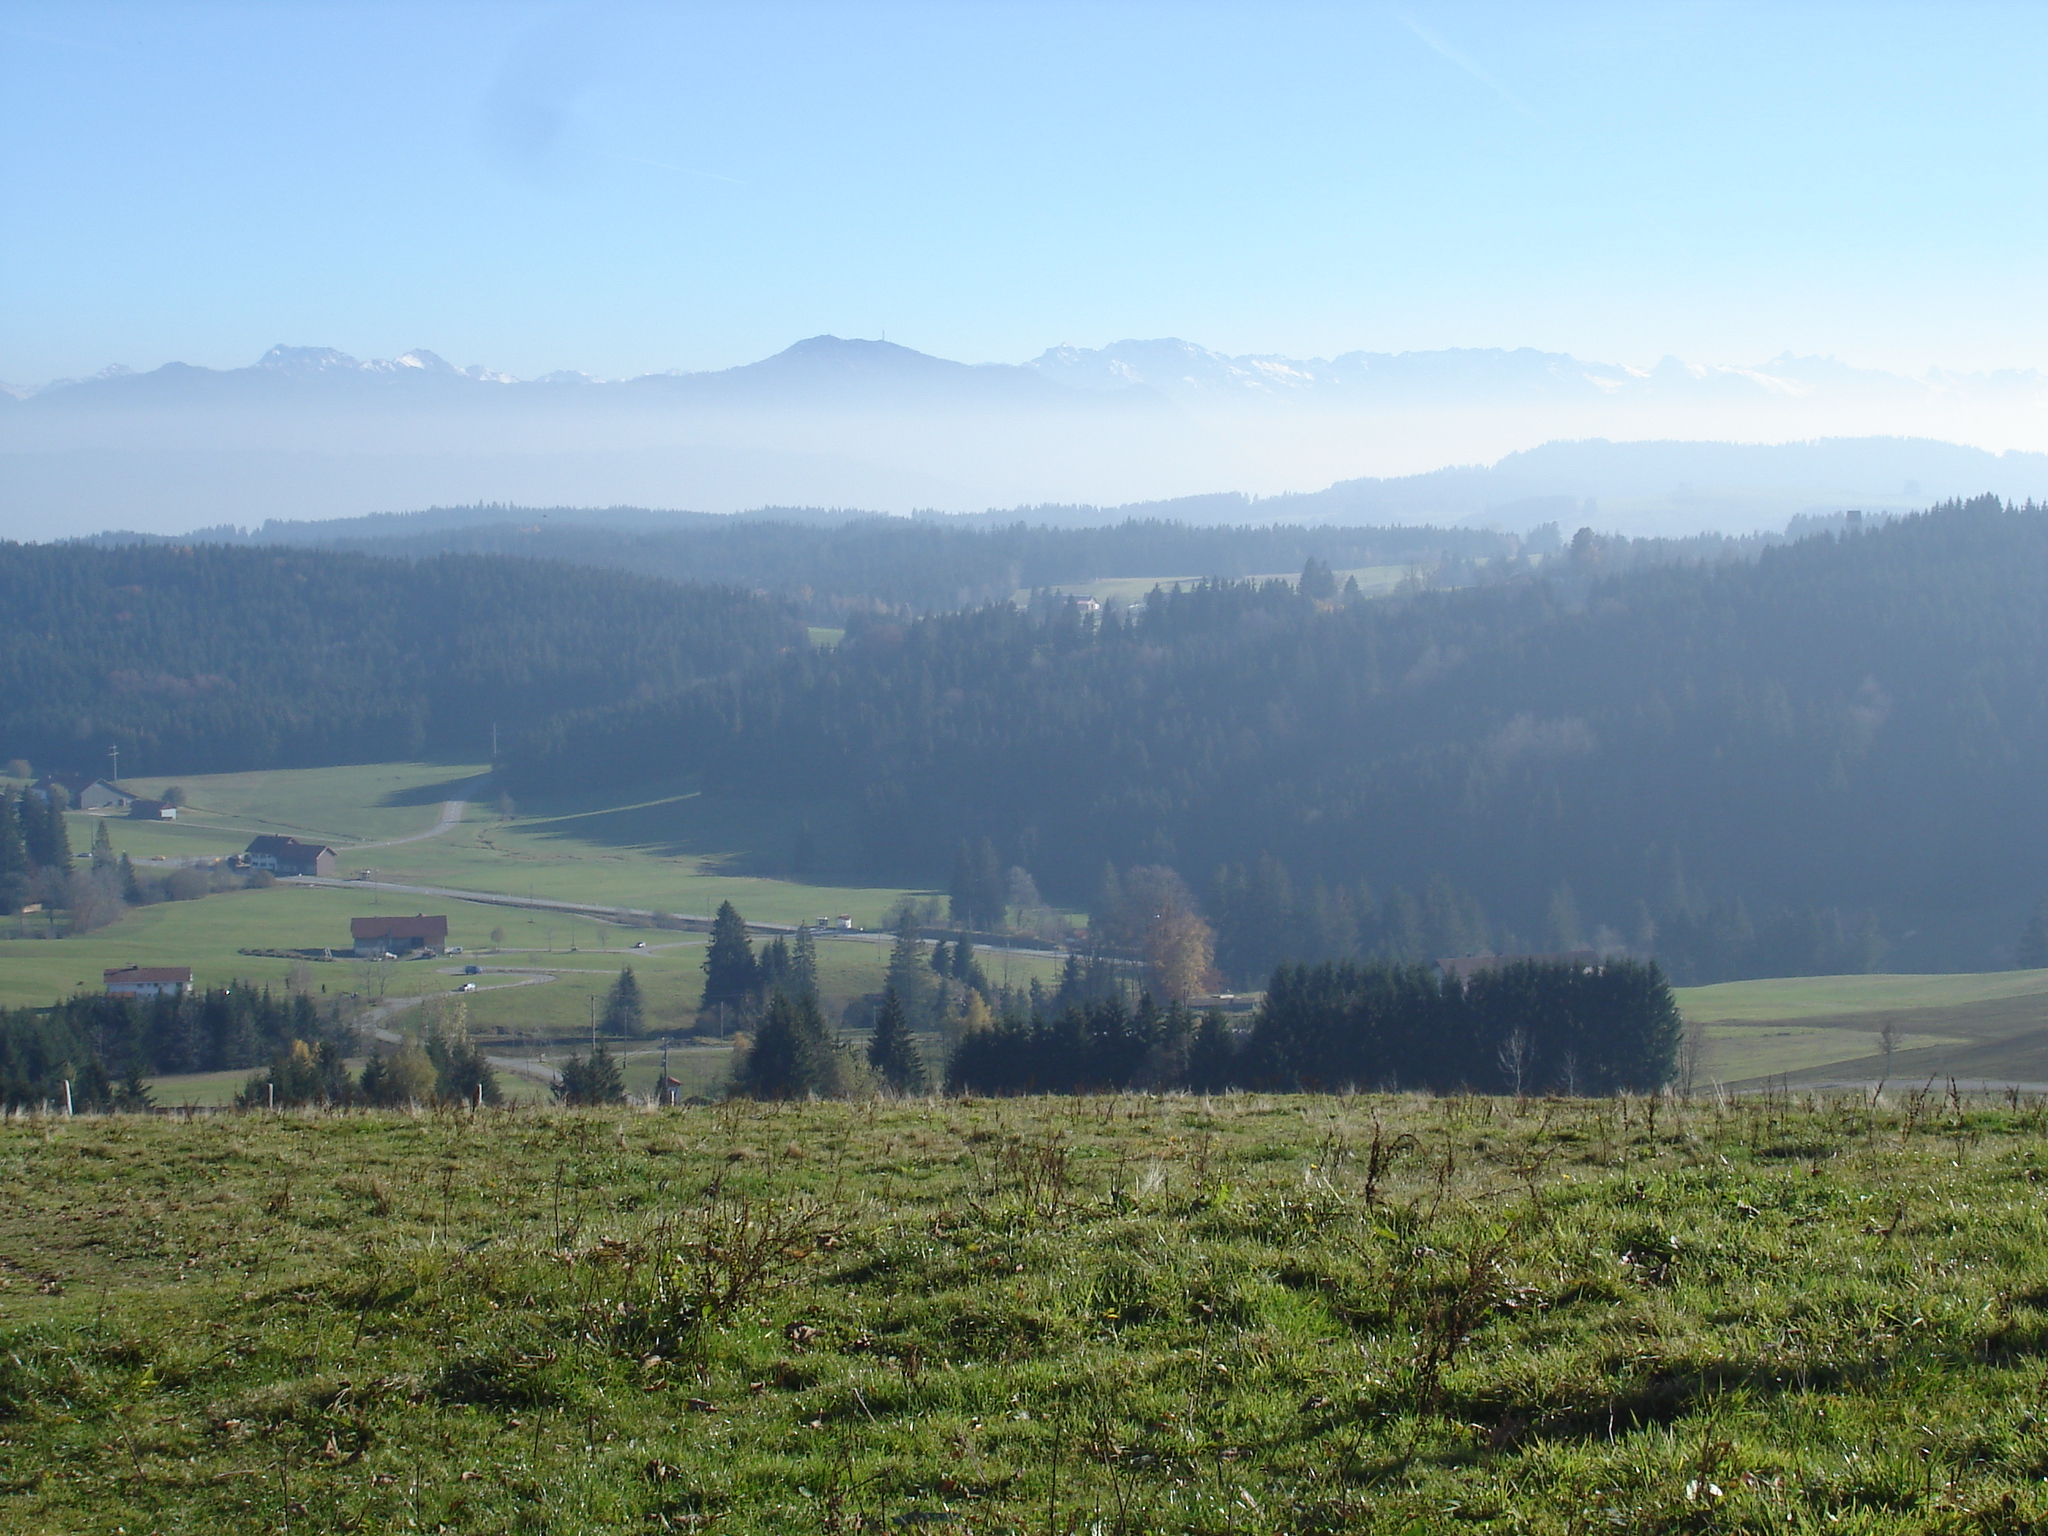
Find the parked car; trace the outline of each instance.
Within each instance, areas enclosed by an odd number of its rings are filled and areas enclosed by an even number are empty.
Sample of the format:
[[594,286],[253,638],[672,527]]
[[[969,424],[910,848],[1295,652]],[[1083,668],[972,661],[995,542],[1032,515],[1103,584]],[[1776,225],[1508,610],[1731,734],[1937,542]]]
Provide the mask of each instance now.
[[450,955],[460,955],[464,953],[463,947],[459,945],[452,945],[447,948],[446,953]]
[[477,964],[472,963],[466,965],[463,969],[463,974],[468,975],[476,975],[481,974],[481,966]]
[[633,947],[637,949],[645,950],[649,947],[647,941],[636,941]]
[[465,993],[474,992],[478,990],[478,984],[474,982],[465,982],[455,990]]

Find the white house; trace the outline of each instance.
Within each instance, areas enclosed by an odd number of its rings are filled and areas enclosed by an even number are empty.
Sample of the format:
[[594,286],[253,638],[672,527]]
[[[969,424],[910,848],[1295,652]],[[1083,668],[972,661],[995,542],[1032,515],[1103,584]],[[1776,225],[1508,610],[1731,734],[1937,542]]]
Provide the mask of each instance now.
[[103,971],[105,990],[112,995],[151,998],[163,995],[180,996],[193,988],[193,971],[188,967],[152,967],[131,966]]

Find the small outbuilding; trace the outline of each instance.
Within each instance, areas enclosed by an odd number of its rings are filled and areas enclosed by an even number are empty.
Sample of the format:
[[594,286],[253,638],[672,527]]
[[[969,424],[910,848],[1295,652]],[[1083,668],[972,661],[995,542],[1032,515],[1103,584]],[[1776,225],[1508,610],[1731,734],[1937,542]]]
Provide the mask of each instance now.
[[193,989],[193,971],[188,967],[153,967],[130,966],[103,971],[104,988],[109,995],[149,998],[161,996],[178,997]]
[[337,868],[335,852],[331,847],[306,843],[290,836],[262,835],[253,839],[245,851],[245,860],[250,867],[267,870],[282,876],[309,876],[334,877]]

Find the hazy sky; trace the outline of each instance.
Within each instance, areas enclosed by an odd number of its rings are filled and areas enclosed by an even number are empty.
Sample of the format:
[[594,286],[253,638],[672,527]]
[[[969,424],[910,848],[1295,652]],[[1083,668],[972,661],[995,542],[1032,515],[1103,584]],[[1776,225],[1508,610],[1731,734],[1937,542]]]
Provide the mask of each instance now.
[[1533,345],[1611,361],[1754,361],[1787,349],[1898,369],[2048,367],[2048,118],[2038,102],[2048,51],[2048,6],[1547,6],[1025,5],[89,5],[0,5],[0,378],[28,383],[115,363],[241,365],[280,340],[387,357],[414,345],[523,374],[573,366],[606,376],[747,362],[815,332],[877,336],[966,360],[1020,360],[1051,344],[1173,334],[1235,352]]

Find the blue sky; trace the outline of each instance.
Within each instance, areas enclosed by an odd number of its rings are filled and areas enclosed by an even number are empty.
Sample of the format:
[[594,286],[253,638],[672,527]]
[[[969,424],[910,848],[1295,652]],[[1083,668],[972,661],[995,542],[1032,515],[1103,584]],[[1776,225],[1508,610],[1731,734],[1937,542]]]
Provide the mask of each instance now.
[[2048,117],[2039,110],[2048,7],[1920,6],[691,5],[177,5],[0,4],[0,375],[24,383],[120,363],[242,364],[279,340],[386,356],[414,346],[524,374],[571,366],[606,376],[747,362],[809,334],[877,335],[964,360],[1020,360],[1051,344],[1173,334],[1232,351],[1310,353],[1526,344],[1612,361],[1754,361],[1789,349],[1894,369],[2048,367]]

